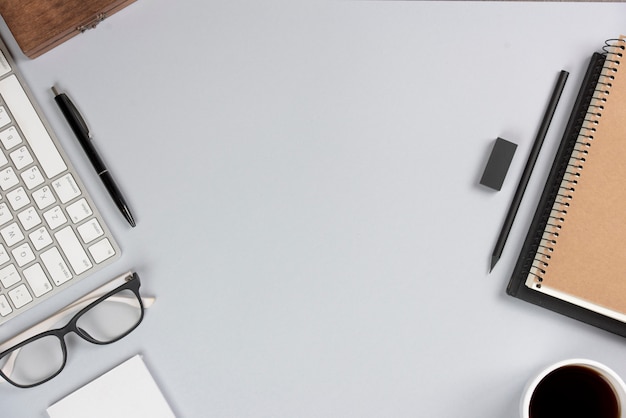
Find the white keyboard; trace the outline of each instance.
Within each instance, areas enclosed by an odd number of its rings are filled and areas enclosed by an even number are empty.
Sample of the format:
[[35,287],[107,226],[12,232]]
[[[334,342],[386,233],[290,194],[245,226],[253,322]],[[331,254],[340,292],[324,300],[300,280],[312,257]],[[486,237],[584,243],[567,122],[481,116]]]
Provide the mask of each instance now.
[[44,118],[10,56],[4,43],[0,39],[0,324],[28,309],[118,258],[120,251],[88,193]]

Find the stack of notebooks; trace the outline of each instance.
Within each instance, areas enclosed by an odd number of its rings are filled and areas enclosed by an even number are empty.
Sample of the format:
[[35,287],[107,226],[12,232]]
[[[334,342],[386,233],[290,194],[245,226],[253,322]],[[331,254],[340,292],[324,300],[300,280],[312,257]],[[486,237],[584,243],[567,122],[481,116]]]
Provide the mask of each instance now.
[[626,36],[621,38],[606,41],[603,52],[593,54],[524,244],[507,289],[508,294],[626,337],[626,63],[623,58],[626,51]]

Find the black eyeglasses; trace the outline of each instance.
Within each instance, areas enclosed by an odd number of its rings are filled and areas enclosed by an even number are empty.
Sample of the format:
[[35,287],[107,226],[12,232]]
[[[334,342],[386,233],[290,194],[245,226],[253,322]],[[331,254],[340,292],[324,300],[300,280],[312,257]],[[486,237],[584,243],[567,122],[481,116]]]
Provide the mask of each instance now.
[[[142,321],[144,314],[144,304],[139,293],[140,281],[137,273],[130,273],[119,277],[81,299],[52,317],[34,327],[35,331],[59,320],[59,317],[79,308],[89,301],[89,304],[78,311],[66,325],[60,328],[52,329],[38,333],[0,352],[0,376],[13,385],[22,388],[34,387],[48,381],[58,375],[66,365],[67,356],[66,335],[73,332],[88,342],[101,345],[113,343],[123,338],[135,329]],[[124,282],[120,285],[108,291],[120,281]],[[3,345],[11,344],[11,340]]]

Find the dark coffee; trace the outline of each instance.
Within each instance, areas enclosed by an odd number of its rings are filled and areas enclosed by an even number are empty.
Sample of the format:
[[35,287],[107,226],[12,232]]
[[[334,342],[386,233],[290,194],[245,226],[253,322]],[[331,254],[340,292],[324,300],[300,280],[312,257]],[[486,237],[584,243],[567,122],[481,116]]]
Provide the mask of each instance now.
[[611,384],[602,376],[592,369],[584,366],[572,365],[556,369],[543,378],[535,389],[530,401],[529,414],[530,418],[620,418],[620,407],[618,397]]

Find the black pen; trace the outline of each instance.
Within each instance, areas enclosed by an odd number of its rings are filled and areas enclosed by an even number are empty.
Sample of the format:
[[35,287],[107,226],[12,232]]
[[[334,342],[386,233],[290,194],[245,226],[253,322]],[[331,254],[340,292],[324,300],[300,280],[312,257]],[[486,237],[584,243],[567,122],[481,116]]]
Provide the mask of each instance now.
[[122,194],[100,156],[97,152],[91,140],[91,136],[87,125],[79,112],[67,95],[64,93],[59,93],[53,85],[52,90],[55,96],[55,100],[61,111],[72,129],[84,151],[102,182],[118,208],[132,227],[136,226],[135,221]]
[[561,70],[541,123],[519,183],[510,206],[491,258],[490,272],[500,258],[513,223],[515,217],[520,206],[521,200],[527,185],[550,124],[562,92],[569,74],[567,71]]

